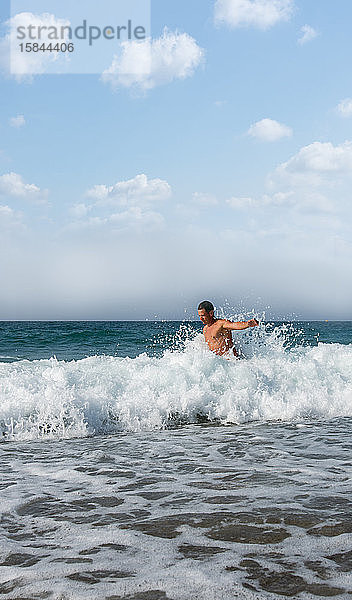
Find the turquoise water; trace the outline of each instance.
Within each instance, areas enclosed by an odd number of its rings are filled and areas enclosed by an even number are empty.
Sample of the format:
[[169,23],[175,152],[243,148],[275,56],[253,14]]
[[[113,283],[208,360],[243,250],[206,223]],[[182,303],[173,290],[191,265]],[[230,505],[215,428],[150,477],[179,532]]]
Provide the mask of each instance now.
[[[73,322],[0,322],[0,361],[45,359],[55,356],[60,360],[78,360],[88,356],[101,355],[117,356],[134,358],[144,351],[151,355],[161,354],[166,348],[174,347],[176,335],[182,325],[190,330],[201,332],[203,325],[199,322],[190,322],[182,323],[177,321],[155,322],[134,322],[85,321]],[[352,343],[352,321],[310,321],[291,323],[291,336],[287,340],[288,344],[300,344],[317,345],[318,342],[348,344]],[[265,324],[268,331],[283,324],[283,322],[273,322]]]

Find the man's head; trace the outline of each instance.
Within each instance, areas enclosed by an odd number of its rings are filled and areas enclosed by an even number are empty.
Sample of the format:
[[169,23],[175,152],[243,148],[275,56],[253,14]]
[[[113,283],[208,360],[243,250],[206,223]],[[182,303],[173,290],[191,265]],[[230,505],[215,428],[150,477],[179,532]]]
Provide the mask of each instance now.
[[198,309],[198,313],[199,317],[203,324],[207,325],[207,324],[211,323],[214,319],[214,307],[212,303],[208,301],[204,301],[199,304]]

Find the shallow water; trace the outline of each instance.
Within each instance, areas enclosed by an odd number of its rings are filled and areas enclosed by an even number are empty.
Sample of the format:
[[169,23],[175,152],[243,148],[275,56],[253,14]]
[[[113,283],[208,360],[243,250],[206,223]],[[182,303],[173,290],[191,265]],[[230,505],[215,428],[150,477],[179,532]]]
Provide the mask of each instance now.
[[5,598],[150,598],[190,599],[275,598],[283,596],[314,598],[329,596],[346,599],[352,591],[352,503],[351,418],[322,422],[251,424],[236,426],[187,426],[173,430],[122,434],[115,436],[53,442],[25,442],[1,445],[2,490],[0,591]]

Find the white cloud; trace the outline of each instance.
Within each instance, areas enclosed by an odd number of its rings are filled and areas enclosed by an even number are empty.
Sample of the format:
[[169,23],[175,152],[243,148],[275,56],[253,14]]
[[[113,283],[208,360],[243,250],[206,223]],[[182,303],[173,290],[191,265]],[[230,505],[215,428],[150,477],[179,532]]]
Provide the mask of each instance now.
[[292,129],[289,127],[276,121],[271,119],[266,118],[255,123],[249,128],[248,133],[251,136],[260,140],[265,141],[272,142],[277,141],[283,138],[292,136]]
[[301,29],[302,36],[298,39],[298,44],[303,45],[313,40],[314,39],[319,35],[317,31],[312,27],[308,25],[304,25]]
[[242,209],[256,206],[257,202],[253,199],[250,197],[231,197],[226,200],[226,202],[231,208],[236,209]]
[[113,185],[97,185],[87,191],[86,196],[94,200],[92,204],[80,203],[74,204],[69,210],[70,215],[74,217],[75,221],[69,225],[69,229],[80,230],[88,229],[98,233],[107,227],[110,232],[134,231],[140,233],[144,231],[153,231],[163,229],[165,221],[163,215],[151,209],[154,205],[164,201],[171,196],[171,187],[166,181],[159,179],[149,179],[145,174],[141,174],[132,179],[118,182]]
[[203,50],[199,47],[194,38],[185,33],[171,32],[165,29],[162,36],[157,39],[148,39],[141,42],[127,41],[121,44],[122,54],[114,56],[112,64],[102,73],[102,81],[111,84],[113,88],[122,87],[128,88],[133,87],[146,91],[160,85],[168,83],[176,79],[184,79],[192,75],[201,62],[204,54]]
[[[352,176],[352,141],[348,141],[336,146],[329,142],[315,142],[302,148],[286,162],[280,164],[267,178],[268,187],[275,195],[264,197],[265,202],[290,207],[303,213],[312,214],[317,212],[330,214],[332,219],[334,214],[338,215],[342,210],[349,210],[351,180]],[[281,203],[279,194],[283,194]]]
[[218,204],[217,198],[214,196],[210,194],[198,192],[194,192],[196,193],[193,193],[192,198],[194,203],[203,206],[214,206]]
[[[8,31],[4,37],[0,39],[0,67],[7,75],[12,75],[19,81],[31,82],[34,74],[40,74],[45,73],[53,62],[66,60],[67,58],[64,53],[58,52],[21,52],[17,35],[17,27],[24,27],[27,29],[31,25],[37,29],[31,31],[38,31],[38,27],[42,27],[40,41],[47,44],[54,41],[49,39],[47,28],[54,27],[57,29],[70,25],[70,21],[56,18],[55,15],[47,13],[35,14],[28,12],[20,12],[4,23]],[[69,35],[65,32],[61,40],[67,40]]]
[[215,7],[215,22],[219,24],[226,24],[233,28],[244,26],[251,26],[265,30],[275,25],[281,21],[288,21],[292,15],[294,10],[294,0],[216,0]]
[[339,103],[337,107],[337,111],[344,117],[351,117],[352,115],[352,98],[346,98]]
[[12,172],[1,176],[0,177],[0,195],[22,198],[38,201],[44,201],[48,194],[48,190],[42,190],[37,186],[33,184],[29,184],[24,182],[22,177],[18,174]]
[[10,118],[9,121],[9,122],[12,127],[19,128],[25,125],[25,119],[23,115],[18,115],[18,116]]
[[299,183],[320,185],[328,177],[332,175],[347,173],[352,174],[352,141],[348,141],[336,146],[329,142],[315,142],[300,149],[298,153],[277,168],[273,176],[274,181],[280,180],[297,184]]
[[[70,213],[77,219],[69,225],[67,229],[72,231],[87,230],[97,233],[104,231],[104,236],[108,230],[113,234],[115,233],[132,232],[138,233],[162,230],[165,223],[164,217],[160,213],[149,210],[145,210],[137,206],[130,207],[125,210],[104,216],[95,215],[85,218],[89,212],[94,207],[86,207],[85,215],[83,210],[79,213],[79,207],[84,205],[75,205]],[[77,209],[75,213],[74,208]]]
[[121,181],[111,186],[103,185],[97,185],[87,191],[87,196],[97,200],[97,204],[106,205],[124,206],[131,205],[147,205],[155,202],[162,201],[170,197],[171,193],[171,187],[166,181],[159,179],[148,179],[145,174],[139,174],[135,178],[125,181]]

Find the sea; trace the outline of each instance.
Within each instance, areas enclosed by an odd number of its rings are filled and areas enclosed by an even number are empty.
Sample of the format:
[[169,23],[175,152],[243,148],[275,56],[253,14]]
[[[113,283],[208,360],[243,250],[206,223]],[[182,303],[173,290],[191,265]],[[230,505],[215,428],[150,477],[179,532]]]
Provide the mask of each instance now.
[[223,600],[352,598],[352,322],[326,321],[278,322],[261,319],[259,327],[233,333],[234,341],[241,358],[217,356],[210,352],[202,338],[201,323],[160,321],[121,322],[0,322],[0,598],[12,600]]

